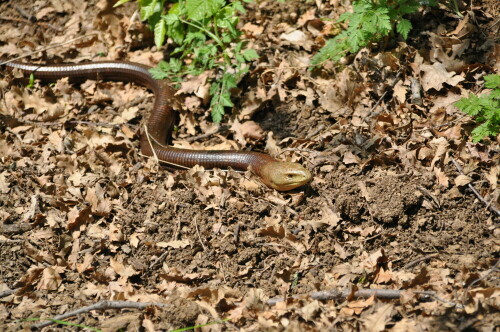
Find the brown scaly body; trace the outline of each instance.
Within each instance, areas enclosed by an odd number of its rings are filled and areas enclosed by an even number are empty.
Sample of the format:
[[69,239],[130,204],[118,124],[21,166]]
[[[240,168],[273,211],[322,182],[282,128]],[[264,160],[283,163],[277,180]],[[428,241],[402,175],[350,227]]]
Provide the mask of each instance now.
[[77,64],[49,65],[45,66],[15,62],[6,63],[6,67],[19,69],[26,75],[33,73],[36,79],[52,81],[68,76],[72,81],[83,81],[87,79],[95,79],[132,82],[141,84],[152,90],[155,96],[154,106],[147,124],[147,133],[143,132],[141,136],[141,152],[148,156],[154,156],[171,167],[184,168],[189,168],[195,165],[199,165],[209,168],[231,168],[243,171],[250,170],[260,177],[265,184],[275,189],[284,191],[293,189],[303,185],[311,180],[311,173],[299,164],[279,161],[266,154],[246,151],[215,150],[197,150],[179,149],[166,145],[174,123],[175,115],[171,106],[175,91],[170,86],[167,81],[154,79],[149,72],[149,67],[140,64],[122,61],[105,61]]

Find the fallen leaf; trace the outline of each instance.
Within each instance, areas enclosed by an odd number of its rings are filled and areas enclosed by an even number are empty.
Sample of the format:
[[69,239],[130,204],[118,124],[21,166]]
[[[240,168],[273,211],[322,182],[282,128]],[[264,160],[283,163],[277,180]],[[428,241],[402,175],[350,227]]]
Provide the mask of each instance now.
[[442,89],[444,83],[448,84],[454,87],[460,82],[464,80],[465,78],[459,75],[456,75],[454,71],[448,72],[443,64],[439,62],[436,62],[432,65],[422,64],[419,69],[423,72],[421,83],[424,90],[427,91],[431,89],[434,89],[438,91]]
[[377,308],[373,314],[368,315],[362,319],[363,324],[365,327],[366,331],[371,332],[379,332],[385,330],[385,327],[388,322],[391,321],[393,307],[395,305],[391,303],[387,303]]
[[468,176],[462,174],[458,176],[457,176],[454,181],[455,185],[459,186],[463,186],[468,184],[472,182],[474,180]]

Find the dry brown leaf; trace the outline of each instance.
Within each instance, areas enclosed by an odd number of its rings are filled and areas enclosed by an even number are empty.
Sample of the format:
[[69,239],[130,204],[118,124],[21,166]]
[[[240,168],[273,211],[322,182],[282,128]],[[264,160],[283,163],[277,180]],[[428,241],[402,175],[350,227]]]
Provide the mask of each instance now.
[[191,242],[188,240],[172,240],[174,241],[164,242],[157,242],[156,245],[157,246],[161,248],[165,248],[170,247],[175,249],[184,248],[185,248],[191,245]]
[[246,121],[241,123],[236,119],[231,126],[230,130],[234,133],[234,138],[242,147],[247,145],[246,139],[259,140],[264,139],[264,132],[260,125],[253,121]]
[[86,252],[82,263],[77,263],[76,265],[76,269],[78,273],[83,273],[91,269],[92,268],[92,264],[94,257],[90,252]]
[[468,184],[472,182],[474,180],[468,176],[462,174],[458,176],[457,176],[454,181],[455,185],[459,186],[463,186]]
[[249,22],[246,22],[241,28],[242,32],[243,31],[248,35],[253,36],[257,36],[261,35],[264,30],[264,27],[261,25],[256,25]]
[[5,171],[1,173],[0,174],[0,193],[5,194],[7,194],[10,190],[9,185],[10,187],[10,184],[7,180],[7,176],[10,174],[6,171]]
[[[495,190],[497,188],[498,184],[498,180],[500,173],[500,166],[497,165],[496,167],[492,167],[489,172],[488,174],[485,174],[485,178],[487,179],[491,186],[491,189]],[[1,180],[0,178],[0,182],[1,184]]]
[[302,316],[306,321],[314,321],[317,316],[319,311],[321,310],[321,306],[319,302],[320,301],[315,300],[307,304],[300,309]]
[[43,270],[41,279],[37,285],[37,289],[42,290],[47,290],[52,291],[57,290],[62,283],[62,278],[60,274],[65,269],[61,267],[48,267]]
[[110,265],[114,272],[122,277],[126,279],[134,275],[138,274],[138,272],[134,270],[132,266],[128,265],[126,265],[122,262],[120,260],[124,258],[118,255],[116,259],[112,258],[110,260]]
[[89,222],[91,218],[90,214],[91,212],[91,208],[89,207],[84,207],[82,210],[80,207],[76,206],[68,212],[67,219],[68,217],[66,226],[68,230],[72,231],[75,230],[82,225],[83,225]]
[[386,303],[388,304],[384,304],[377,308],[375,312],[360,319],[365,327],[366,331],[373,332],[379,332],[384,330],[387,323],[391,321],[393,306],[394,308],[394,304],[390,303]]
[[258,230],[257,232],[259,235],[268,236],[276,238],[283,239],[285,236],[285,228],[281,225],[278,225],[274,226],[269,226],[269,227]]
[[448,72],[443,64],[439,62],[436,62],[432,65],[422,64],[419,69],[423,72],[422,77],[421,83],[424,90],[427,91],[431,89],[434,89],[438,91],[443,88],[443,82],[453,87],[464,80],[464,77],[461,76],[452,71]]
[[287,33],[283,33],[280,35],[280,39],[281,39],[290,43],[290,44],[304,48],[306,51],[310,51],[312,47],[313,43],[313,41],[303,32],[299,30],[295,30]]
[[351,301],[348,302],[347,307],[341,308],[341,312],[345,313],[350,316],[354,314],[358,315],[362,313],[365,309],[371,306],[375,302],[375,298],[376,297],[372,296],[370,298],[366,299],[362,299]]
[[106,319],[101,323],[101,328],[103,332],[128,331],[139,331],[141,326],[141,322],[142,314],[140,313],[122,313],[114,317]]
[[207,79],[211,73],[210,71],[206,71],[198,76],[191,77],[190,79],[184,80],[181,84],[181,88],[176,91],[175,95],[186,94],[191,94],[193,93],[202,100],[204,101],[208,100],[209,94],[210,84],[207,83]]

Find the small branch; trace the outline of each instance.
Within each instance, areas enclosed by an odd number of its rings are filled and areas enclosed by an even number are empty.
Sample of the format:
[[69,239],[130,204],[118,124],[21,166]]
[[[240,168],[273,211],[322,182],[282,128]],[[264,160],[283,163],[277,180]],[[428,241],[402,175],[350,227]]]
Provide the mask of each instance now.
[[[491,204],[484,199],[474,187],[470,182],[468,185],[468,186],[471,190],[481,202],[483,202],[486,206],[488,208],[498,215],[499,217],[500,215],[500,210],[497,209]],[[463,171],[461,167],[455,159],[452,159],[452,161],[459,172],[464,175]]]
[[[321,301],[339,299],[344,299],[350,296],[354,298],[369,298],[373,296],[378,299],[400,299],[402,291],[403,292],[407,290],[374,289],[359,289],[353,292],[351,289],[345,288],[347,289],[340,290],[324,291],[312,292],[308,294],[312,299]],[[420,292],[418,291],[412,291],[413,293],[422,295],[450,305],[459,308],[463,308],[463,306],[442,299],[433,292],[425,291]],[[271,306],[283,301],[284,301],[284,298],[272,298],[267,301],[267,304]],[[305,295],[296,295],[289,297],[295,299],[299,298]]]
[[58,315],[52,318],[48,321],[33,325],[32,329],[40,329],[44,327],[56,324],[55,320],[61,320],[66,319],[70,317],[89,312],[93,310],[121,309],[128,308],[139,309],[143,309],[150,306],[155,306],[164,307],[168,305],[164,303],[152,302],[144,302],[122,301],[109,301],[105,300],[95,304],[77,309],[64,314]]
[[404,270],[414,266],[423,261],[425,261],[438,256],[439,255],[438,253],[434,253],[420,258],[408,263],[401,268]]
[[0,298],[6,297],[11,295],[15,293],[15,292],[20,289],[19,288],[15,289],[11,289],[0,292]]
[[86,35],[85,35],[74,38],[65,42],[52,45],[25,54],[21,56],[16,57],[12,59],[7,60],[0,63],[0,66],[4,65],[4,64],[16,61],[30,56],[47,50],[56,48],[69,44],[73,43],[78,40],[92,36],[94,36],[98,34],[96,33],[91,33]]
[[31,230],[33,227],[33,225],[29,223],[21,223],[19,224],[6,224],[0,225],[0,234],[21,234]]
[[441,209],[441,205],[438,199],[430,192],[427,189],[420,185],[418,185],[417,188],[423,193],[429,197],[434,204],[435,204],[436,208]]
[[159,165],[159,160],[156,153],[155,149],[151,141],[150,136],[148,132],[148,128],[146,124],[144,127],[145,134],[147,138],[148,142],[148,143],[153,154],[155,160],[158,165]]
[[204,244],[200,234],[197,222],[197,220],[199,216],[199,214],[195,216],[194,219],[195,228],[200,242],[202,246],[204,251],[206,252],[207,250]]
[[498,270],[498,266],[500,263],[500,259],[498,259],[496,263],[494,265],[484,276],[477,279],[470,283],[467,289],[469,289],[477,283],[485,279],[491,275],[492,273],[500,271]]
[[[24,23],[28,24],[32,23],[34,23],[28,20],[4,16],[0,16],[0,20],[15,22]],[[60,32],[63,30],[59,28],[47,23],[43,22],[34,22],[36,24],[43,27],[48,27]]]

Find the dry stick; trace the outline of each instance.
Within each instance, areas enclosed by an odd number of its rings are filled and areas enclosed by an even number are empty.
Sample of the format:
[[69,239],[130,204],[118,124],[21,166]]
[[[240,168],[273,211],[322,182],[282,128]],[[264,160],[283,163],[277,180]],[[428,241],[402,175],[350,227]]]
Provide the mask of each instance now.
[[[500,216],[500,210],[497,209],[491,204],[484,199],[474,187],[471,183],[468,183],[468,186],[481,202],[482,202],[489,208],[498,215]],[[452,159],[452,161],[459,172],[463,175],[464,175],[463,171],[461,167],[456,161],[455,159]]]
[[[148,130],[146,124],[144,127],[145,134],[147,138],[150,147],[153,153],[154,158],[157,164],[160,165],[160,163],[164,163],[164,164],[182,169],[188,169],[190,168],[179,164],[177,164],[163,160],[159,160],[159,159],[153,146],[151,140],[155,140],[153,141],[158,145],[163,147],[164,145],[160,143],[153,137],[149,135]],[[151,158],[152,157],[142,154],[139,155],[149,158]]]
[[55,44],[41,49],[39,50],[34,51],[15,58],[4,61],[0,63],[0,66],[5,64],[8,63],[16,61],[27,57],[31,55],[46,51],[47,50],[60,47],[65,45],[70,44],[78,40],[89,37],[90,36],[94,36],[98,34],[96,33],[91,33],[86,35],[80,36],[62,43]]
[[438,256],[440,254],[436,253],[433,253],[435,254],[432,254],[422,257],[411,262],[410,262],[402,267],[403,270],[414,266],[423,261],[425,261]]
[[17,289],[7,290],[0,292],[0,298],[6,297],[11,295],[15,293],[15,292],[20,289],[18,287]]
[[423,186],[419,185],[416,187],[422,192],[428,196],[436,206],[436,207],[440,209],[441,207],[441,205],[437,198],[425,188]]
[[145,134],[147,138],[150,148],[154,156],[155,162],[156,160],[157,165],[159,165],[159,160],[158,158],[155,150],[150,139],[150,134],[149,136],[147,125],[145,125],[144,128]]
[[84,307],[78,309],[64,314],[58,315],[52,318],[48,321],[43,322],[35,325],[31,328],[40,329],[44,327],[56,324],[55,320],[61,320],[84,313],[91,312],[89,311],[96,310],[119,309],[130,308],[139,309],[143,309],[150,306],[155,306],[164,307],[168,305],[164,303],[152,302],[144,302],[122,301],[110,301],[104,300],[92,305]]
[[418,129],[414,130],[418,132],[422,131],[435,129],[450,125],[456,122],[457,122],[465,117],[470,116],[466,114],[455,119],[445,123],[438,125],[426,128]]
[[4,16],[0,16],[0,20],[2,20],[14,22],[18,22],[28,24],[34,23],[42,27],[47,27],[59,32],[62,32],[63,30],[62,28],[56,27],[49,23],[43,22],[37,22],[39,21],[34,22],[24,19],[15,18],[11,17]]
[[463,296],[463,300],[465,303],[465,299],[466,295],[471,288],[477,283],[485,279],[491,275],[492,273],[500,271],[498,269],[498,265],[500,264],[500,260],[499,258],[496,262],[489,270],[485,275],[473,281],[469,284],[464,292]]
[[[369,298],[373,296],[379,299],[399,299],[403,290],[377,289],[359,289],[351,295],[355,298]],[[312,299],[321,301],[347,298],[352,293],[351,289],[344,289],[342,290],[322,291],[312,292],[308,294]],[[456,304],[440,298],[434,292],[424,291],[421,292],[417,291],[412,291],[413,293],[436,299],[436,300],[450,305],[454,307],[463,308],[463,305]],[[267,304],[271,306],[283,301],[283,298],[273,298],[268,300]],[[289,297],[291,298],[296,299],[304,295],[296,295]]]
[[194,217],[195,228],[200,242],[202,246],[204,251],[207,251],[202,239],[200,235],[199,229],[198,226],[197,221],[199,214]]

